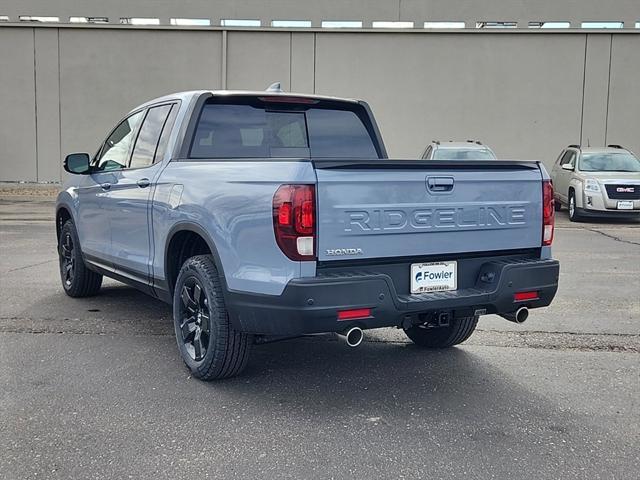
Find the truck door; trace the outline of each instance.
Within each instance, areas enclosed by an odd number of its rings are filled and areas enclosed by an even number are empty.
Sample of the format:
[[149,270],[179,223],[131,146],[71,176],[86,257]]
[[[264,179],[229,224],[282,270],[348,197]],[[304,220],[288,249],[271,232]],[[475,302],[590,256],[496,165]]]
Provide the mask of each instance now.
[[110,270],[113,269],[112,259],[110,219],[112,207],[112,192],[118,181],[118,173],[126,166],[134,134],[142,118],[142,112],[136,112],[121,122],[111,133],[96,156],[92,165],[92,172],[78,189],[78,215],[77,228],[81,246],[84,254],[88,260]]
[[162,159],[164,151],[160,152],[159,145],[163,131],[168,133],[171,129],[167,122],[172,110],[178,110],[170,103],[149,108],[137,135],[131,154],[128,167],[118,172],[118,180],[111,193],[112,199],[111,223],[113,259],[116,273],[147,284],[151,275],[152,242],[150,236],[151,211],[149,205],[156,182],[162,168]]

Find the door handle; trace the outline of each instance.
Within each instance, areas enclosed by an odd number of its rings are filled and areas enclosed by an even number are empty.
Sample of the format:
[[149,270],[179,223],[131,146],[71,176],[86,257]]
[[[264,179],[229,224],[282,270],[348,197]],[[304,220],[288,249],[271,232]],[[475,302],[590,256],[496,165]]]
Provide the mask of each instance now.
[[150,180],[147,178],[142,178],[137,181],[137,185],[141,188],[145,188],[149,186],[150,184]]
[[440,193],[449,192],[453,190],[454,184],[454,179],[451,177],[428,177],[426,182],[428,190],[435,193]]
[[104,183],[103,183],[99,186],[104,190],[109,190],[111,188],[111,184],[106,182]]

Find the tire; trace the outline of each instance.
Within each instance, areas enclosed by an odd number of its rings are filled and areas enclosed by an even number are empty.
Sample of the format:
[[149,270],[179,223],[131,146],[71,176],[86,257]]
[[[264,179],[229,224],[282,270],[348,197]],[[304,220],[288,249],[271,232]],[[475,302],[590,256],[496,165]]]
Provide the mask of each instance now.
[[554,199],[554,209],[557,213],[558,212],[562,210],[562,205],[559,199],[555,198],[557,199]]
[[571,222],[577,222],[581,220],[581,215],[579,214],[579,210],[576,205],[575,196],[575,192],[570,189],[568,197],[568,206],[569,218]]
[[204,380],[221,379],[236,376],[246,367],[253,339],[251,335],[235,331],[232,326],[226,309],[218,272],[211,255],[199,255],[187,259],[179,272],[173,295],[173,311],[175,332],[179,351],[184,362],[195,377]]
[[72,220],[67,220],[62,227],[58,243],[59,267],[62,285],[65,293],[71,297],[86,297],[95,295],[99,292],[103,279],[102,275],[88,269],[83,259],[78,236],[74,224]]
[[473,316],[471,317],[458,318],[452,321],[449,327],[425,328],[418,326],[414,326],[404,330],[405,334],[418,346],[429,348],[447,348],[461,343],[468,339],[475,330],[479,316]]

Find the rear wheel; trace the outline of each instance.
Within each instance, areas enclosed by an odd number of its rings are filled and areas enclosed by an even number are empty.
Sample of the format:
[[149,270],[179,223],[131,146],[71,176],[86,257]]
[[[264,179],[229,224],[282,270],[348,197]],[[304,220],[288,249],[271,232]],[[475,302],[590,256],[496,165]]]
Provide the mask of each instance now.
[[252,339],[251,335],[235,331],[231,325],[222,294],[222,288],[216,267],[211,255],[201,255],[192,257],[185,261],[178,276],[174,292],[173,305],[174,324],[179,351],[184,361],[194,376],[203,380],[221,379],[237,375],[244,369],[248,361]]
[[97,294],[100,289],[103,277],[99,274],[88,269],[83,260],[78,237],[75,227],[72,220],[67,220],[61,229],[58,246],[60,273],[62,285],[66,294],[72,297],[85,297]]
[[452,321],[448,327],[424,328],[421,326],[414,326],[404,330],[405,334],[417,345],[429,348],[447,348],[461,343],[468,339],[475,330],[479,316],[473,316],[471,317],[457,318]]

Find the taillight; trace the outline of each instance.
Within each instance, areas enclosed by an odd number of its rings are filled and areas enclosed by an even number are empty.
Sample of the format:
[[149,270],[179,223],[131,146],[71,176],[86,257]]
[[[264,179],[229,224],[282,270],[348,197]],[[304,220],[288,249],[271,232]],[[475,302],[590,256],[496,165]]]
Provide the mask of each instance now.
[[313,185],[281,185],[273,196],[273,214],[274,230],[277,244],[285,255],[292,260],[315,260],[315,189]]
[[270,96],[266,96],[258,97],[261,102],[276,103],[301,104],[316,104],[320,102],[315,99],[305,97],[301,97],[280,95],[274,95]]
[[543,218],[542,246],[549,246],[552,244],[554,233],[554,195],[553,186],[550,180],[543,180],[543,206],[542,210]]

